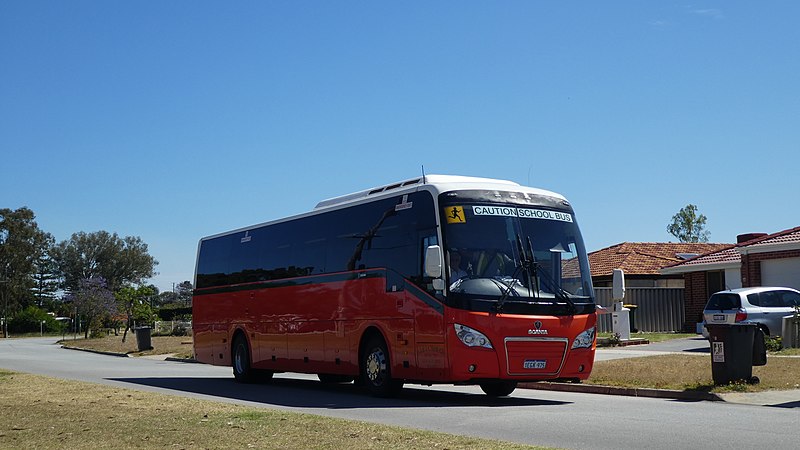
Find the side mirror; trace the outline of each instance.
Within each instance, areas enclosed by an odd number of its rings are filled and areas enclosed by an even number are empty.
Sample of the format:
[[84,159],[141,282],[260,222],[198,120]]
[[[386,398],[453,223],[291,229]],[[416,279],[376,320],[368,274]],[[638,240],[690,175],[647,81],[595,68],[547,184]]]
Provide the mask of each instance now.
[[622,269],[614,269],[613,272],[612,290],[612,294],[613,300],[621,301],[625,295],[625,282],[624,273]]
[[441,249],[439,245],[431,245],[426,248],[425,257],[425,276],[433,278],[440,278],[442,275],[442,267],[443,263]]

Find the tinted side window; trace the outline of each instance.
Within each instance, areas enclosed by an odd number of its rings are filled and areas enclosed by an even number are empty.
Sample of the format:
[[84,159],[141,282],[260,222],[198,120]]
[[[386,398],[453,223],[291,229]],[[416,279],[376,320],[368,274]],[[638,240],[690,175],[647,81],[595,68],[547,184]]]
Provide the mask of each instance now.
[[384,267],[400,273],[414,280],[421,280],[422,236],[428,236],[436,230],[432,196],[425,191],[407,195],[401,196],[241,232],[208,240],[202,242],[198,261],[197,288],[202,288],[335,272]]
[[197,277],[197,288],[201,288],[224,284],[228,271],[230,260],[231,240],[231,236],[223,236],[201,242],[198,260]]
[[305,218],[286,224],[285,233],[292,236],[291,249],[291,258],[289,262],[289,271],[295,276],[304,276],[323,273],[327,271],[325,266],[326,246],[328,231],[327,225],[329,221],[327,215],[319,215]]
[[435,221],[432,197],[426,191],[408,195],[403,204],[403,197],[394,197],[372,203],[356,206],[334,213],[338,216],[331,223],[333,241],[329,246],[328,265],[336,270],[355,270],[367,268],[388,268],[411,278],[418,278],[421,274],[421,239],[430,233],[430,229],[435,227]]
[[757,306],[761,306],[761,302],[760,297],[758,293],[753,293],[747,295],[748,302],[752,305]]
[[231,236],[229,241],[231,246],[227,282],[224,284],[233,284],[246,283],[256,281],[263,279],[263,275],[259,269],[259,261],[264,242],[263,235],[263,230],[258,229],[245,232],[236,233]]
[[737,309],[741,307],[740,297],[736,294],[715,294],[710,297],[706,309],[711,310],[724,310]]
[[759,297],[760,306],[768,308],[783,307],[782,292],[778,291],[768,291],[766,292],[760,292]]
[[784,305],[789,307],[800,306],[800,294],[793,292],[789,291],[784,294],[783,301],[784,299]]
[[266,280],[280,279],[290,277],[289,264],[294,237],[291,232],[291,225],[286,223],[281,223],[264,228],[263,238],[264,242],[261,247],[261,252],[259,260],[259,265],[263,272]]

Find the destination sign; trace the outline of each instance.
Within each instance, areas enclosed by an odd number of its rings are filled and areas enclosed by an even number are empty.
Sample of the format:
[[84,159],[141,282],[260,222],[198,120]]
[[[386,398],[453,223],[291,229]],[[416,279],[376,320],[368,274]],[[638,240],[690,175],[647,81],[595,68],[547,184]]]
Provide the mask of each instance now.
[[553,220],[567,222],[573,222],[573,218],[571,214],[563,212],[545,210],[529,208],[524,208],[497,206],[473,206],[473,214],[476,216],[499,216],[525,218],[534,219]]

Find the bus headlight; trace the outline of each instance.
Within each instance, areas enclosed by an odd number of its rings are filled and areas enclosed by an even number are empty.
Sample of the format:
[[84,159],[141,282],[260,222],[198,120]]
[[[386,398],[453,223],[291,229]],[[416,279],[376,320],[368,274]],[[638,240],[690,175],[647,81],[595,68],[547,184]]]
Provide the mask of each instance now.
[[595,333],[595,327],[593,327],[587,330],[586,330],[578,335],[573,342],[572,349],[583,348],[590,348],[593,344]]
[[481,347],[489,349],[494,349],[490,341],[485,335],[478,331],[466,326],[458,324],[454,324],[456,333],[461,342],[470,347]]

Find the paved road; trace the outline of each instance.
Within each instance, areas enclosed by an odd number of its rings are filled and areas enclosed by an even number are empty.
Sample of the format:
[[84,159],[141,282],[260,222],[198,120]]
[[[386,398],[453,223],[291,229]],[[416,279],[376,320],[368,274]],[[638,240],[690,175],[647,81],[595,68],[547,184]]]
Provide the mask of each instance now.
[[274,408],[467,435],[558,447],[587,449],[630,448],[796,448],[800,408],[770,408],[714,402],[695,402],[571,393],[517,390],[510,399],[489,399],[474,387],[437,386],[432,388],[409,386],[399,399],[376,399],[365,395],[351,385],[323,386],[310,376],[280,375],[272,385],[236,385],[227,368],[135,358],[122,358],[61,349],[50,339],[0,340],[0,368],[208,399],[252,406]]

